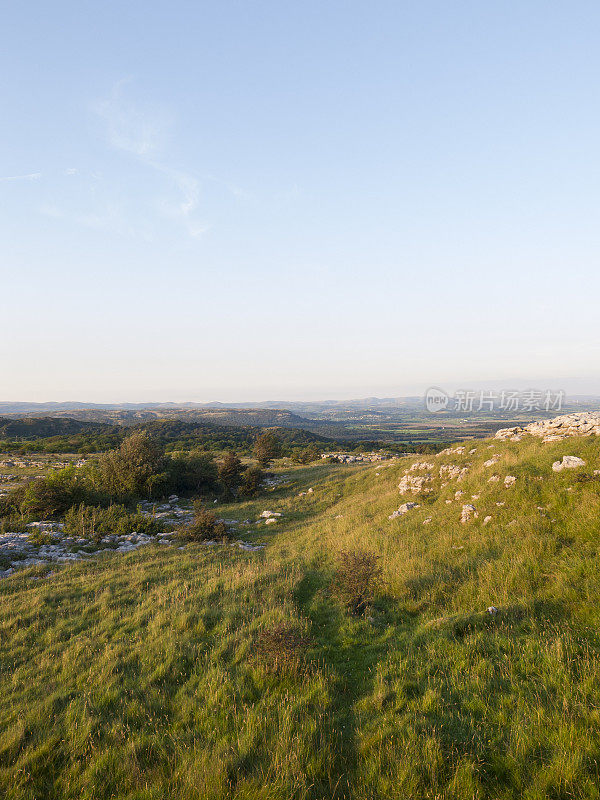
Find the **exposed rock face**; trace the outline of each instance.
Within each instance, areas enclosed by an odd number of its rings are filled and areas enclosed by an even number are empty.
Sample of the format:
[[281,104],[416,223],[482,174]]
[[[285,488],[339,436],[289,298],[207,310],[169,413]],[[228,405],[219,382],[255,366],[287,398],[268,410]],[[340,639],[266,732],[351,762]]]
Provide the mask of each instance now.
[[526,433],[542,438],[546,442],[560,440],[572,436],[581,436],[600,435],[600,412],[579,412],[558,416],[552,419],[531,423],[524,428],[516,427],[498,430],[495,435],[496,439],[517,441]]
[[571,469],[580,467],[585,466],[586,462],[582,459],[578,457],[574,456],[563,456],[562,461],[557,461],[552,464],[552,468],[554,472],[559,472],[565,469]]

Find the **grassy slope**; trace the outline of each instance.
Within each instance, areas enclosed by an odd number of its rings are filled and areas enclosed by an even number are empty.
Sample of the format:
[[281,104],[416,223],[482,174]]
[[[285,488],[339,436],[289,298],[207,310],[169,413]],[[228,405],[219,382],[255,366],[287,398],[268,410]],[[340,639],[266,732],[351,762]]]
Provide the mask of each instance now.
[[[224,516],[246,518],[268,507],[286,513],[277,525],[257,529],[256,540],[270,540],[266,551],[255,553],[191,546],[182,551],[160,547],[65,568],[46,580],[31,581],[32,570],[0,582],[0,796],[11,798],[257,798],[335,798],[598,798],[600,749],[600,581],[597,568],[600,536],[600,482],[577,483],[574,472],[552,473],[551,462],[566,453],[587,459],[586,473],[600,467],[600,443],[589,438],[550,444],[475,442],[476,454],[404,459],[391,467],[321,467],[296,470],[294,489],[257,503],[223,509]],[[328,592],[335,555],[343,547],[365,547],[379,552],[386,580],[370,619],[350,618]],[[255,655],[256,634],[261,627],[282,620],[293,620],[312,637],[309,666],[301,675],[273,676]],[[418,460],[472,465],[466,481],[440,486],[405,518],[387,521],[401,500],[396,486],[406,465]],[[462,502],[474,502],[480,517],[465,525],[458,523]],[[486,482],[492,473],[517,476],[514,488]],[[494,451],[502,455],[495,467],[482,466]],[[502,610],[494,619],[484,613],[491,603]],[[312,484],[315,493],[301,498],[296,493]],[[465,497],[447,504],[459,487]]]

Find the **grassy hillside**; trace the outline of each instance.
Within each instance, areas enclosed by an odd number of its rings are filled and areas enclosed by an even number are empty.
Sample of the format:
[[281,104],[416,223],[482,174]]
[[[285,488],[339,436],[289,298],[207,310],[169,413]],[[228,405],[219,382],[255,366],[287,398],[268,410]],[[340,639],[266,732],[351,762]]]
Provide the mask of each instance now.
[[[600,515],[600,445],[594,437],[546,444],[527,438],[520,442],[470,441],[463,452],[399,460],[391,466],[343,467],[321,465],[293,471],[294,488],[270,495],[269,500],[221,507],[223,517],[255,520],[265,507],[284,514],[275,524],[253,524],[246,538],[268,543],[263,551],[247,552],[231,546],[156,547],[58,569],[51,576],[36,568],[0,581],[0,795],[7,798],[180,798],[405,800],[409,798],[598,798],[600,781],[600,580],[598,570]],[[379,554],[384,579],[364,617],[349,615],[332,587],[340,550],[358,547]],[[285,664],[260,645],[282,622],[299,634]],[[428,493],[400,496],[398,484],[412,463],[432,464],[407,472],[411,476],[432,474]],[[553,473],[551,463],[566,454],[585,458],[584,468]],[[439,478],[441,465],[468,467],[461,481]],[[395,520],[387,517],[407,499],[421,505]],[[463,504],[476,506],[470,522],[460,523]],[[505,476],[517,479],[506,489]]]

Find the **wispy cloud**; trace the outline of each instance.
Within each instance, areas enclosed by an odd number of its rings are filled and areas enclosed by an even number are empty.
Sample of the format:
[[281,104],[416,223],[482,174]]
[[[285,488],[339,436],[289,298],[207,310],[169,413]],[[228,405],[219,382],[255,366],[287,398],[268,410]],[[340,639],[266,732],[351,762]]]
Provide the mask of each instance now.
[[109,144],[116,149],[143,159],[151,158],[162,148],[167,130],[170,126],[170,119],[165,112],[156,108],[142,108],[128,100],[124,94],[124,87],[132,82],[127,78],[116,83],[111,92],[106,98],[96,101],[92,106],[93,111],[104,121]]
[[22,175],[8,176],[4,176],[0,177],[0,182],[20,181],[24,180],[27,181],[32,181],[40,179],[42,176],[42,172],[31,173]]
[[190,236],[197,239],[209,229],[205,222],[196,218],[200,200],[200,183],[196,177],[169,165],[164,152],[169,130],[172,125],[172,117],[160,109],[139,106],[125,97],[124,88],[132,81],[125,79],[117,83],[108,97],[95,103],[93,109],[97,116],[104,122],[108,144],[116,150],[134,158],[149,169],[165,178],[165,185],[175,189],[179,196],[175,202],[164,196],[158,198],[155,205],[166,217],[178,220]]

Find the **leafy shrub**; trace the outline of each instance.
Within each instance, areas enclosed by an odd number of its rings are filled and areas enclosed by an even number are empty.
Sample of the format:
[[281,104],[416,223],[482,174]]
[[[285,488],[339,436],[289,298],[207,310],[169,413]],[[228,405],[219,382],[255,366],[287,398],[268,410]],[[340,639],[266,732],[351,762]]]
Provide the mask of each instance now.
[[132,533],[156,534],[165,529],[161,522],[140,512],[130,513],[124,505],[111,505],[106,508],[81,504],[69,509],[65,515],[64,522],[65,526],[64,530],[67,535],[85,538],[98,539],[108,534],[125,535]]
[[334,581],[334,589],[336,593],[350,612],[357,615],[364,614],[368,606],[372,602],[375,592],[381,582],[381,570],[378,564],[379,558],[374,553],[359,549],[341,551],[339,558]]
[[209,510],[205,509],[201,502],[198,501],[194,503],[194,516],[192,522],[181,528],[178,533],[179,537],[187,541],[201,541],[225,539],[228,537],[228,530],[226,526],[223,522],[219,521],[215,513]]
[[50,473],[45,477],[30,481],[14,490],[5,498],[3,504],[5,513],[19,513],[24,516],[48,519],[61,515],[74,504],[88,500],[90,496],[94,496],[84,473],[74,467],[67,468]]
[[286,673],[298,674],[306,665],[306,654],[311,642],[309,638],[305,636],[293,625],[289,623],[281,623],[260,631],[257,642],[257,654],[262,664],[266,670],[277,674]]
[[229,451],[223,459],[218,468],[218,475],[220,483],[228,493],[235,495],[243,479],[243,468],[241,460],[233,451]]
[[27,520],[18,514],[6,514],[0,520],[0,534],[4,534],[8,532],[15,533],[24,533],[28,531]]
[[306,465],[320,458],[320,449],[315,445],[311,445],[301,449],[295,449],[293,452],[292,457],[295,463]]
[[99,459],[96,478],[100,488],[108,493],[110,497],[125,500],[138,497],[150,497],[161,492],[168,485],[167,461],[162,450],[152,438],[145,433],[141,432],[132,434],[125,438],[118,449],[107,452]]
[[29,534],[28,539],[30,543],[39,546],[52,544],[53,542],[57,541],[57,537],[52,532],[38,528],[33,528]]
[[175,456],[169,460],[167,468],[168,473],[169,489],[177,493],[199,493],[218,489],[217,466],[210,455],[200,451],[196,450],[189,453]]
[[257,466],[251,466],[244,472],[240,492],[244,497],[251,498],[256,497],[260,493],[265,476],[262,470]]

